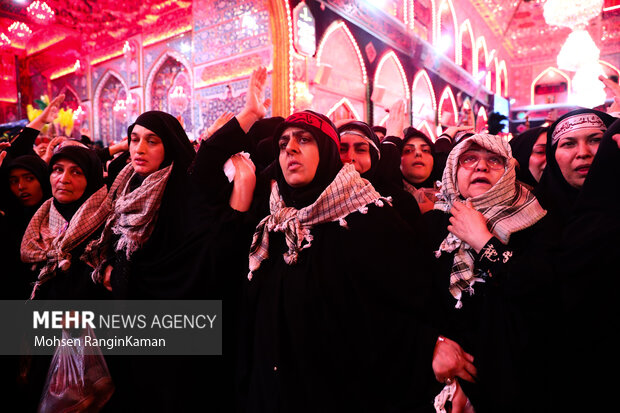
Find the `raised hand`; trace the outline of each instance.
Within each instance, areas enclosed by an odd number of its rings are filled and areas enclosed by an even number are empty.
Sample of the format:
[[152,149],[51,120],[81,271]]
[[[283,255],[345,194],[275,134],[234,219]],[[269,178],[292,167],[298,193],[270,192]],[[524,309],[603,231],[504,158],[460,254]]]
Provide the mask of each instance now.
[[267,70],[263,65],[254,70],[251,76],[246,96],[245,106],[237,118],[242,129],[247,133],[254,122],[263,118],[271,104],[271,99],[265,99],[265,95],[267,75]]
[[0,166],[1,166],[7,154],[6,149],[11,146],[9,142],[0,142]]
[[611,90],[613,97],[613,101],[609,108],[607,108],[607,113],[620,112],[620,85],[612,80],[602,75],[597,78],[605,85],[605,87]]
[[200,141],[204,140],[211,136],[220,128],[234,117],[234,113],[232,112],[226,111],[220,115],[213,123],[213,124],[208,127],[199,138]]
[[58,117],[58,113],[61,105],[65,98],[65,94],[60,94],[53,99],[48,106],[44,109],[40,115],[27,125],[29,127],[40,131],[45,125],[54,121]]
[[43,157],[41,158],[47,163],[49,163],[56,147],[66,140],[67,139],[63,136],[59,136],[54,138],[49,142],[46,151]]
[[404,139],[404,130],[407,124],[406,106],[403,100],[399,100],[390,107],[389,116],[386,122],[386,136],[395,136]]
[[237,153],[230,158],[235,168],[235,175],[233,179],[233,190],[229,201],[230,207],[238,211],[245,212],[250,208],[256,183],[256,177],[255,172],[256,168],[253,162],[246,156],[240,153]]

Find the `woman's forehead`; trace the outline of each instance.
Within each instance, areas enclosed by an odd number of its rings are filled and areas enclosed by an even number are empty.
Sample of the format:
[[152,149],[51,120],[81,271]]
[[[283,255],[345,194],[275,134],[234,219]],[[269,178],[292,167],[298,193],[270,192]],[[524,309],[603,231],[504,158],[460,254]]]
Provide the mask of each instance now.
[[575,139],[586,138],[599,135],[602,136],[605,132],[599,128],[594,127],[592,128],[584,128],[576,130],[565,135],[560,137],[558,141],[569,139]]
[[312,133],[300,127],[294,126],[289,126],[291,127],[287,127],[282,133],[281,136],[290,135],[294,135],[307,134],[312,135]]
[[60,164],[65,167],[78,167],[79,169],[79,165],[77,163],[70,159],[61,157],[54,161],[53,165],[52,166],[59,164]]
[[149,129],[141,125],[137,124],[133,127],[131,134],[144,135],[151,134],[157,136],[158,136],[156,133]]

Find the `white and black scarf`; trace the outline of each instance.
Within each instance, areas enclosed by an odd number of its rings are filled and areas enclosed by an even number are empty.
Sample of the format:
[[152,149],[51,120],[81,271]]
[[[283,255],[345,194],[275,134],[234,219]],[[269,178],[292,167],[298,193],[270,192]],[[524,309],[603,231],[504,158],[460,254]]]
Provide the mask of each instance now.
[[[449,213],[455,200],[462,199],[457,183],[458,158],[473,145],[477,144],[487,150],[500,155],[507,159],[504,173],[497,183],[485,193],[469,199],[476,210],[480,212],[487,220],[487,226],[490,232],[506,245],[509,241],[511,234],[531,226],[541,219],[546,213],[534,195],[527,188],[516,181],[515,163],[509,144],[502,138],[494,135],[484,134],[477,134],[457,145],[449,154],[443,174],[441,191],[438,195],[439,200],[433,208]],[[474,271],[474,251],[468,244],[462,241],[450,232],[435,253],[436,257],[440,256],[442,252],[452,252],[456,249],[450,277],[450,292],[457,301],[456,308],[462,308],[461,298],[463,290],[473,295],[473,284],[482,280]]]
[[269,232],[280,232],[284,233],[288,250],[283,256],[285,261],[289,265],[294,265],[297,261],[298,255],[301,250],[310,247],[313,239],[310,230],[316,225],[329,222],[338,221],[342,227],[346,227],[346,217],[354,212],[366,213],[368,204],[383,206],[385,202],[390,203],[392,199],[382,197],[367,180],[362,178],[356,170],[353,164],[345,164],[332,181],[312,204],[298,210],[285,205],[280,195],[277,183],[273,182],[270,198],[270,214],[259,223],[254,234],[249,257],[249,270],[248,279],[252,279],[253,272],[258,269],[263,261],[268,258],[269,242]]

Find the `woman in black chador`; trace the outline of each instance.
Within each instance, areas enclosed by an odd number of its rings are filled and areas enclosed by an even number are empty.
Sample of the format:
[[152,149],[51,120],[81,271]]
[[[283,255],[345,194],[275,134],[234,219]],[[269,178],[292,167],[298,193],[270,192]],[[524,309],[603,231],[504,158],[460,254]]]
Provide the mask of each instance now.
[[[338,133],[331,121],[323,115],[310,111],[302,111],[289,116],[275,131],[272,147],[276,154],[272,180],[258,182],[267,186],[266,192],[258,186],[254,197],[255,230],[250,250],[240,339],[238,407],[240,411],[256,412],[377,411],[433,409],[429,387],[433,383],[434,351],[438,360],[449,351],[461,351],[460,347],[438,344],[438,334],[424,322],[431,277],[415,234],[370,183],[360,177],[353,164],[343,165],[340,159]],[[260,96],[266,79],[266,69],[258,68],[252,76],[245,109],[203,144],[224,159],[248,146],[246,134],[253,122],[265,115],[266,107]],[[465,369],[464,365],[448,367],[454,371]],[[446,372],[435,370],[435,375],[442,378]]]

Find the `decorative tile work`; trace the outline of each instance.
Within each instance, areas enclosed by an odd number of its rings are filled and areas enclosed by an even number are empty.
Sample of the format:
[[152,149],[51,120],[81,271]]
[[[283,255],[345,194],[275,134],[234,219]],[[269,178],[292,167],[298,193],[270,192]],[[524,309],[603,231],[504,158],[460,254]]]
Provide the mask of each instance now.
[[256,67],[263,65],[269,69],[272,59],[272,48],[267,48],[254,53],[242,56],[214,64],[196,67],[194,69],[194,87],[199,88],[210,85],[233,79],[249,76]]
[[194,18],[194,64],[198,65],[211,61],[233,56],[254,49],[270,45],[269,22],[269,13],[264,2],[259,1],[252,3],[237,0],[229,1],[222,1],[204,0],[194,2],[193,8]]
[[[245,103],[245,95],[249,82],[249,78],[245,78],[226,84],[222,84],[197,90],[195,92],[195,102],[194,107],[197,123],[195,133],[197,137],[222,114],[226,111],[232,112],[236,114],[240,112]],[[266,98],[271,98],[271,75],[268,75],[266,94]],[[269,110],[266,116],[271,116],[271,110]]]

